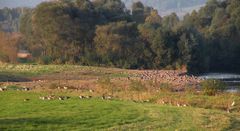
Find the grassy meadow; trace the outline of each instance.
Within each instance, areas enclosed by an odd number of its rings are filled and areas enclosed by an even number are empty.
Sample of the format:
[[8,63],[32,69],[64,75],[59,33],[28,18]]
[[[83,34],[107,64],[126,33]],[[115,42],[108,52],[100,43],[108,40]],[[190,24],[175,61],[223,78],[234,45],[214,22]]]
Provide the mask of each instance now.
[[[168,130],[172,131],[179,130],[211,130],[215,131],[222,130],[240,130],[240,98],[239,94],[220,93],[215,96],[207,96],[198,91],[196,91],[191,88],[182,92],[174,92],[170,90],[172,84],[160,83],[157,85],[152,85],[149,81],[141,82],[133,79],[137,78],[139,71],[133,70],[128,70],[113,68],[91,67],[84,66],[62,65],[16,65],[4,64],[0,66],[0,82],[1,87],[7,87],[7,91],[0,92],[0,130],[93,130]],[[64,96],[68,96],[71,98],[63,101],[57,99],[51,100],[41,100],[38,98],[47,95]],[[108,95],[114,98],[111,100],[101,100],[102,95]],[[231,108],[231,112],[227,114],[227,110],[233,101],[237,104]],[[89,95],[94,98],[89,99],[79,99],[80,95],[86,96]],[[30,87],[31,91],[20,91],[24,87]],[[186,106],[177,107],[176,103],[186,104]],[[130,76],[132,80],[127,80]],[[68,87],[68,89],[63,89],[63,87]],[[165,100],[165,104],[160,102]]]
[[[161,106],[152,104],[136,103],[129,101],[120,101],[116,100],[110,101],[106,101],[96,98],[89,100],[81,100],[77,97],[73,97],[65,101],[54,100],[50,101],[40,101],[38,97],[45,94],[30,92],[25,92],[9,91],[0,93],[1,98],[0,105],[0,130],[151,130],[155,129],[168,130],[218,130],[239,129],[239,126],[235,125],[234,124],[240,121],[234,114],[228,114],[220,111],[203,109],[199,108],[185,107],[182,108],[170,106]],[[28,101],[22,101],[27,98],[31,100]]]

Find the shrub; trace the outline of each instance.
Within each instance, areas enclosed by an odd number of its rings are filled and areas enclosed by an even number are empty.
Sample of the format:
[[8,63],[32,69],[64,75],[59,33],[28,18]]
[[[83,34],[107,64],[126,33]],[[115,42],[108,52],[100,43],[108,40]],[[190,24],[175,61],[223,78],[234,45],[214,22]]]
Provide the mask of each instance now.
[[50,64],[52,62],[52,58],[48,56],[42,56],[40,59],[40,63],[43,64]]
[[201,86],[205,95],[215,95],[219,92],[222,92],[225,88],[226,86],[222,81],[218,80],[206,80],[202,82],[201,81]]

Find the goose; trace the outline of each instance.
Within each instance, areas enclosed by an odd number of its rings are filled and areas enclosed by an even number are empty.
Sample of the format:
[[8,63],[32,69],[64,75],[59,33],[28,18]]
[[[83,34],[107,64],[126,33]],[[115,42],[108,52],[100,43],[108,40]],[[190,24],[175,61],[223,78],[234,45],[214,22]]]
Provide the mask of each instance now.
[[64,100],[64,97],[60,96],[57,98],[60,100]]
[[29,88],[24,87],[23,90],[25,91],[29,91],[31,89]]
[[2,91],[6,91],[5,90],[4,88],[0,88],[1,93]]
[[85,99],[85,97],[83,96],[79,96],[80,99]]
[[44,100],[48,99],[46,98],[48,97],[39,97],[39,99]]
[[106,99],[111,100],[113,98],[111,96],[107,96]]
[[182,106],[178,103],[177,102],[177,107],[181,107]]
[[236,104],[234,100],[231,105],[231,106],[235,106]]
[[48,100],[52,100],[56,97],[52,95],[51,95],[47,97]]
[[24,101],[29,101],[31,99],[24,99]]
[[87,100],[88,99],[92,98],[92,96],[86,96]]
[[105,101],[106,97],[104,95],[101,97],[103,101],[104,99]]

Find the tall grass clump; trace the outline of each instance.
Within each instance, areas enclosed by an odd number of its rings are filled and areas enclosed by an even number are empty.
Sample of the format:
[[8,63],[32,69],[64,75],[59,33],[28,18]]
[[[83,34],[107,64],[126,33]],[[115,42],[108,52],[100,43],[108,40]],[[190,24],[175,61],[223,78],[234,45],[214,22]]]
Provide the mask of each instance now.
[[98,79],[97,83],[98,85],[104,93],[104,94],[108,94],[110,92],[113,97],[114,94],[115,89],[114,91],[114,85],[112,81],[111,83],[111,79],[108,77],[102,77]]
[[226,87],[226,86],[222,81],[218,80],[206,80],[202,82],[200,83],[202,84],[200,84],[205,95],[207,95],[211,96],[215,95],[220,92],[223,92]]
[[140,100],[140,96],[141,92],[142,92],[147,90],[146,86],[140,81],[138,80],[131,80],[130,86],[129,86],[131,91],[136,91],[138,95],[138,100]]

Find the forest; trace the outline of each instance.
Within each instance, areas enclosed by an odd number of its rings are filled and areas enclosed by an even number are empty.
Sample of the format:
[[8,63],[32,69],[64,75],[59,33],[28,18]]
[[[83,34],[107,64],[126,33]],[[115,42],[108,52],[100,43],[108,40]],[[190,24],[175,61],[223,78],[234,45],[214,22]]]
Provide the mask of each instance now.
[[[62,0],[53,2],[44,2],[33,9],[29,9],[25,10],[21,18],[20,25],[21,36],[18,41],[18,47],[22,49],[27,49],[32,53],[34,62],[45,64],[74,64],[100,66],[114,67],[132,69],[185,69],[190,73],[198,73],[214,71],[235,72],[240,71],[240,14],[240,0],[210,0],[198,11],[194,11],[184,16],[181,21],[175,13],[163,17],[158,14],[158,11],[139,2],[134,3],[129,11],[121,0],[78,0],[72,1]],[[0,57],[1,61],[5,60]]]

